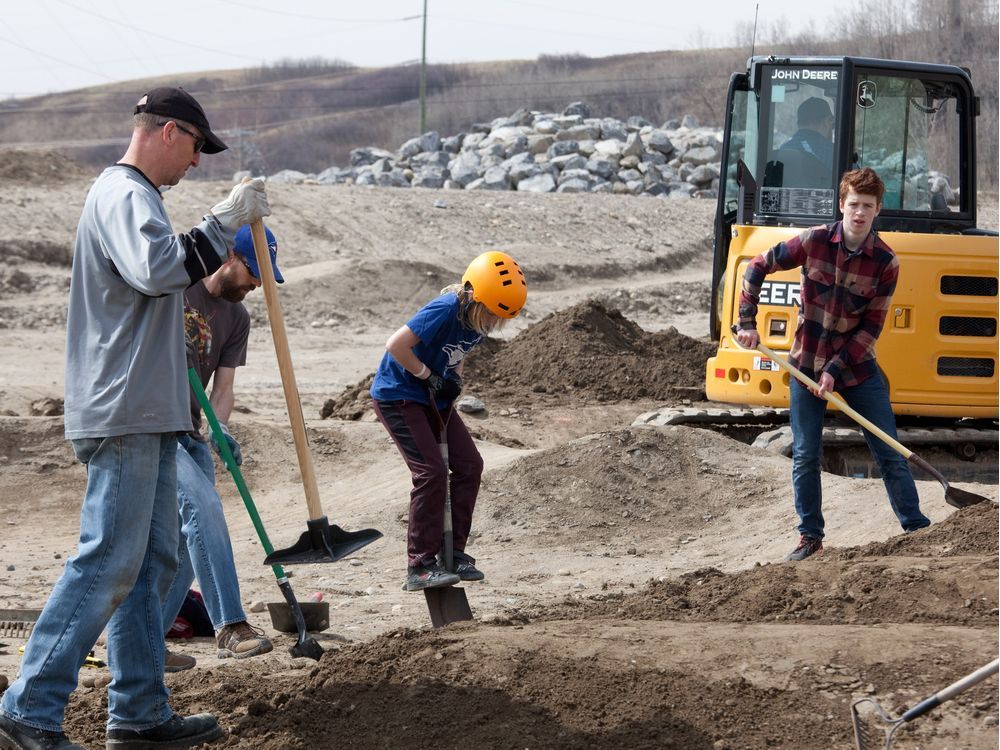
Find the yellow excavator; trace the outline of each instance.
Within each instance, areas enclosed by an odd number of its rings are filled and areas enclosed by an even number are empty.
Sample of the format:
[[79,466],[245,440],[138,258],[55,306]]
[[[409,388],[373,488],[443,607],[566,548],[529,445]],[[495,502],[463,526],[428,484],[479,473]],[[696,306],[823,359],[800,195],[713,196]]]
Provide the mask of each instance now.
[[[793,237],[807,227],[839,220],[838,177],[851,168],[872,167],[886,184],[883,208],[875,227],[900,259],[899,280],[877,351],[897,420],[914,434],[927,434],[922,442],[954,444],[960,458],[972,461],[983,451],[992,451],[992,464],[981,472],[995,482],[998,402],[998,233],[976,228],[976,120],[980,106],[968,71],[956,66],[852,57],[791,57],[757,56],[749,58],[746,71],[730,77],[715,230],[710,330],[719,350],[706,363],[706,397],[711,401],[775,410],[788,406],[789,376],[758,352],[741,349],[730,330],[737,319],[742,277],[749,261],[778,242]],[[801,268],[770,275],[762,288],[757,321],[762,344],[787,357],[797,322]]]

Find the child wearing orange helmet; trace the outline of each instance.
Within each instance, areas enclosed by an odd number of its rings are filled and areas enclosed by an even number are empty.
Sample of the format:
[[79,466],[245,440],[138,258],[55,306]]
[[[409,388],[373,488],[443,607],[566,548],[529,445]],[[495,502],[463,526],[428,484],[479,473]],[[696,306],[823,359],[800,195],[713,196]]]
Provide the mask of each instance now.
[[[485,336],[519,314],[528,295],[524,275],[516,261],[504,252],[491,251],[478,256],[469,266],[459,283],[445,288],[439,297],[426,304],[403,326],[390,336],[370,391],[375,411],[411,470],[412,484],[407,540],[407,573],[404,589],[414,591],[485,578],[465,550],[484,464],[473,440],[453,406],[462,389],[461,375],[464,358]],[[445,517],[445,500],[450,478],[454,551],[454,571],[445,570],[441,559]],[[447,448],[447,465],[439,447],[440,427],[444,425]]]

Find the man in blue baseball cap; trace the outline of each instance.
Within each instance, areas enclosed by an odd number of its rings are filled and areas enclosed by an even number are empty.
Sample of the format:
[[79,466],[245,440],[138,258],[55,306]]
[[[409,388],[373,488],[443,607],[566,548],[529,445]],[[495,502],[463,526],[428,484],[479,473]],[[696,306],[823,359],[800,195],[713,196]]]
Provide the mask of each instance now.
[[[234,250],[216,272],[185,290],[184,316],[189,365],[194,368],[206,392],[211,384],[209,399],[223,435],[203,435],[201,409],[193,391],[190,395],[191,421],[189,430],[177,434],[177,494],[180,518],[177,572],[163,605],[163,628],[167,634],[181,609],[192,582],[196,579],[216,634],[218,658],[247,658],[272,651],[272,644],[262,631],[250,625],[243,609],[230,538],[220,498],[215,487],[215,472],[209,442],[218,451],[217,438],[225,439],[238,465],[243,462],[242,448],[230,432],[228,422],[235,404],[234,384],[236,368],[245,365],[251,316],[242,302],[246,295],[261,285],[249,224],[237,230]],[[167,652],[166,671],[179,671],[195,666],[195,658],[183,654]],[[277,242],[270,230],[265,229],[275,278],[282,279],[276,264]]]
[[[243,259],[243,261],[250,273],[255,279],[260,280],[260,272],[253,244],[250,225],[247,224],[240,228],[236,233],[234,252]],[[276,262],[277,244],[276,240],[270,229],[265,227],[265,232],[274,278],[277,283],[283,283],[284,280],[279,270]]]

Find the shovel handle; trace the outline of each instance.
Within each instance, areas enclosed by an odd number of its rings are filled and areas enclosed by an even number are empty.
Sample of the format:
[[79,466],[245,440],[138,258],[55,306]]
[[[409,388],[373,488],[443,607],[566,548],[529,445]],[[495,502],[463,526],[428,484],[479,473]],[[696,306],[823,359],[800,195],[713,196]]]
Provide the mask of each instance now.
[[250,224],[255,254],[261,278],[262,286],[288,413],[291,424],[296,451],[306,497],[309,519],[314,520],[323,517],[316,478],[308,443],[301,403],[295,379],[283,316],[277,294],[275,282],[263,221],[259,219]]
[[[877,436],[901,455],[908,460],[915,454],[849,406],[841,397],[832,392],[825,392],[824,397],[828,402],[832,403],[856,422]],[[778,356],[759,340],[756,349],[773,361],[808,388],[818,391],[819,385],[814,381],[782,358]],[[732,326],[733,338],[737,345],[744,349],[736,337],[738,330],[736,325]]]
[[900,718],[900,722],[907,722],[924,714],[949,699],[984,680],[1000,671],[1000,660],[993,661],[928,698],[904,713]]
[[[823,394],[825,399],[836,406],[855,421],[877,436],[908,460],[912,454],[911,451],[849,406],[841,397],[834,393],[829,391]],[[819,389],[818,384],[782,358],[776,356],[774,352],[762,343],[758,343],[757,349],[788,372],[806,386],[815,390]]]

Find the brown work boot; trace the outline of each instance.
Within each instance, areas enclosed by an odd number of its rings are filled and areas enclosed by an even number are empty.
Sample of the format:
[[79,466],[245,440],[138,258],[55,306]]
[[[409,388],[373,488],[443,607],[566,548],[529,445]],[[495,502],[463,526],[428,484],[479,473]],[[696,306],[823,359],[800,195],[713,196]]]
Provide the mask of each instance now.
[[273,647],[269,639],[264,636],[263,631],[250,625],[245,621],[225,625],[217,634],[218,658],[247,658],[270,652]]
[[164,671],[170,673],[184,671],[193,668],[196,664],[196,659],[191,656],[172,652],[166,649],[165,654],[165,667]]

